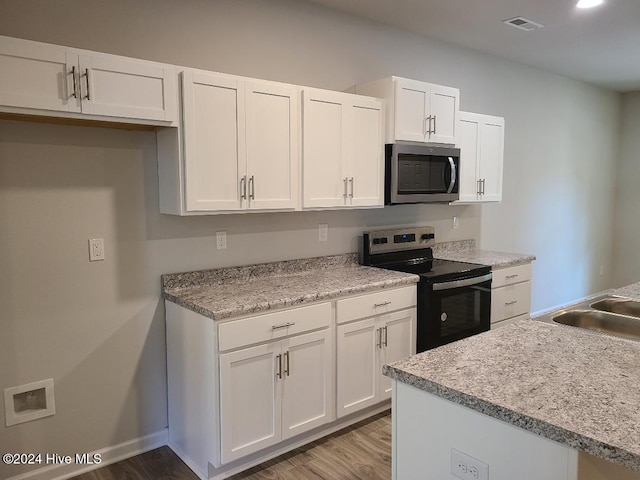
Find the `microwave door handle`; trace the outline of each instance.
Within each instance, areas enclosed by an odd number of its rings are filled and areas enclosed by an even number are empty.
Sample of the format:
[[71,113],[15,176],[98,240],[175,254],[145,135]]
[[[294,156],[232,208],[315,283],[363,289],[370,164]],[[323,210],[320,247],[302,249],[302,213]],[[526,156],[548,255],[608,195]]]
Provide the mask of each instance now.
[[448,157],[449,162],[451,169],[451,178],[449,186],[447,192],[449,194],[452,192],[456,182],[456,166],[454,161],[452,157]]

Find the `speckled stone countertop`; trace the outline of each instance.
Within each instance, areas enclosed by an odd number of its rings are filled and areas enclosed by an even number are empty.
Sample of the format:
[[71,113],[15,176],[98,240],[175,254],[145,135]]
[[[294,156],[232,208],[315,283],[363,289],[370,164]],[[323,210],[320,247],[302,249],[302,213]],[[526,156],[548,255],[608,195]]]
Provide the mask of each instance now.
[[476,249],[474,240],[464,240],[460,241],[437,243],[433,248],[434,258],[486,265],[490,266],[494,269],[504,268],[529,263],[537,258],[532,255],[499,252]]
[[357,254],[340,255],[193,272],[162,275],[163,298],[207,317],[217,320],[251,314],[344,296],[417,283],[420,278],[416,275],[362,266],[357,263]]
[[[523,320],[516,323],[437,348],[384,367],[385,375],[433,394],[576,449],[640,472],[640,367],[640,342],[602,335],[576,328],[528,320]],[[610,293],[640,296],[640,283]]]

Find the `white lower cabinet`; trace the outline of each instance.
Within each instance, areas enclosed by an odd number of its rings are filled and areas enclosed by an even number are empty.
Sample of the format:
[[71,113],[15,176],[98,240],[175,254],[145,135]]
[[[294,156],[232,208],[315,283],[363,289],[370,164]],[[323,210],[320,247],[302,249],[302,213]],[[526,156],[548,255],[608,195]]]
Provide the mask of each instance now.
[[529,314],[531,305],[531,264],[525,264],[512,267],[494,270],[491,293],[491,320],[492,328],[503,326],[515,319],[525,318]]
[[331,330],[326,329],[220,355],[220,407],[222,464],[227,463],[332,420],[333,414],[331,395],[332,389]]
[[[416,286],[399,290],[367,295],[337,302],[338,322],[349,317],[356,302],[364,307],[368,300],[383,311],[374,316],[338,325],[336,338],[337,360],[337,417],[342,417],[387,399],[391,397],[391,381],[382,375],[382,365],[402,359],[415,353],[415,333],[416,313],[415,308]],[[395,303],[401,310],[383,314],[385,308],[394,305],[393,301],[383,299],[398,297],[400,292],[405,294],[405,299]]]

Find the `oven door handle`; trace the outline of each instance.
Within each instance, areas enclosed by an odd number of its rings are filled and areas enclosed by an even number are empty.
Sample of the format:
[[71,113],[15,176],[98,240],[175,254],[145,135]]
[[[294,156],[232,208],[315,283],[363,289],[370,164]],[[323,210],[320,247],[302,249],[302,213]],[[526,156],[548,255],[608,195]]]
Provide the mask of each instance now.
[[475,285],[476,284],[482,283],[492,279],[492,272],[487,274],[479,277],[475,277],[466,279],[458,280],[448,282],[436,283],[433,284],[433,290],[436,291],[452,289]]
[[457,178],[456,171],[456,166],[454,161],[452,157],[448,157],[448,160],[450,164],[451,170],[451,177],[450,184],[447,191],[448,194],[452,192],[456,182],[456,176]]

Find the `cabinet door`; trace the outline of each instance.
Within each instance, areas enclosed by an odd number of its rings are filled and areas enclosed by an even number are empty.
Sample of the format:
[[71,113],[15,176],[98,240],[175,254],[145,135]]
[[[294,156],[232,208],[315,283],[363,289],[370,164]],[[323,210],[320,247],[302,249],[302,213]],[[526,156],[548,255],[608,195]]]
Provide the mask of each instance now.
[[284,389],[282,407],[282,438],[286,439],[329,422],[334,418],[333,386],[334,382],[331,341],[331,329],[323,330],[294,337],[284,341],[286,350],[283,354],[283,377]]
[[189,71],[182,73],[183,87],[183,111],[186,209],[190,211],[243,210],[246,203],[246,163],[244,129],[245,99],[242,82],[235,78]]
[[459,89],[437,85],[431,85],[429,100],[429,111],[432,118],[431,130],[435,133],[431,133],[428,138],[429,142],[456,144],[456,132],[458,119],[459,105]]
[[281,380],[277,377],[280,371],[280,362],[281,342],[275,342],[220,355],[220,413],[221,435],[221,460],[223,464],[274,444],[281,440]]
[[483,180],[483,190],[482,201],[494,201],[498,202],[502,200],[502,189],[504,146],[504,119],[500,117],[484,116],[484,120],[481,128],[481,139],[479,151],[479,178]]
[[459,194],[459,202],[475,202],[479,200],[479,193],[480,189],[478,172],[477,170],[480,150],[481,116],[473,113],[465,112],[460,112],[458,131],[458,140],[457,144],[460,149]]
[[254,82],[248,85],[246,105],[247,177],[248,209],[294,209],[297,203],[298,165],[298,129],[299,91],[293,87],[276,85],[266,82]]
[[80,112],[78,77],[73,74],[78,72],[78,59],[77,55],[69,53],[62,47],[34,43],[6,37],[0,37],[0,106],[30,108],[70,112]]
[[381,101],[364,98],[356,100],[350,108],[350,116],[349,123],[351,131],[348,146],[349,171],[348,188],[349,204],[356,206],[384,206],[384,173],[383,106]]
[[317,91],[309,89],[303,91],[303,207],[307,208],[322,207],[334,207],[346,205],[348,181],[345,165],[346,154],[345,150],[346,140],[344,105],[345,95],[338,92]]
[[174,69],[144,62],[97,55],[86,56],[82,55],[79,60],[80,74],[79,82],[82,94],[82,112],[88,114],[171,122],[176,119],[175,91],[176,85]]
[[415,353],[416,347],[414,334],[415,330],[416,314],[414,309],[409,309],[398,312],[384,315],[379,317],[379,324],[383,328],[382,337],[382,344],[378,351],[379,353],[379,374],[380,378],[379,395],[379,401],[391,398],[392,384],[391,379],[383,375],[381,370],[383,365],[398,361]]
[[337,417],[344,416],[374,404],[378,401],[377,395],[380,372],[377,367],[378,363],[376,348],[380,330],[376,327],[374,317],[348,324],[337,326]]
[[408,79],[398,78],[395,82],[395,139],[399,140],[425,142],[428,128],[427,123],[429,100],[430,85],[426,83]]

